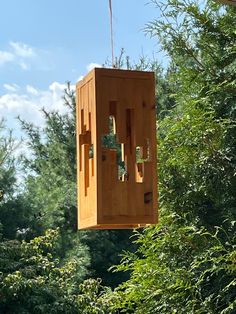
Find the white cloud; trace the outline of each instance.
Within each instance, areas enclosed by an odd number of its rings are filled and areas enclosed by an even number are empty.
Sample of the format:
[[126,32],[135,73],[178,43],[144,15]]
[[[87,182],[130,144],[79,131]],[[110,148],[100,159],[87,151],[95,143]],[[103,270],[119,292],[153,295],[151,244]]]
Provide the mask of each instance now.
[[82,81],[81,80],[85,77],[83,75],[79,76],[79,77],[76,82]]
[[50,111],[53,110],[58,110],[61,114],[66,113],[68,109],[64,106],[64,102],[62,98],[66,84],[62,84],[58,82],[53,82],[48,88],[47,90],[41,90],[33,86],[29,85],[23,88],[21,88],[15,84],[4,84],[4,86],[7,91],[8,92],[0,96],[0,116],[6,119],[7,127],[12,129],[20,135],[19,124],[16,118],[18,116],[27,121],[39,126],[43,126],[44,122],[43,116],[41,110],[43,108]]
[[19,90],[20,87],[16,84],[4,84],[3,86],[7,91],[12,92],[17,92],[15,91]]
[[22,70],[29,70],[33,61],[37,56],[36,49],[24,43],[18,42],[10,42],[7,50],[0,50],[0,66],[4,66],[5,64],[10,63],[18,65]]
[[96,63],[92,63],[88,64],[86,68],[88,72],[92,70],[92,69],[98,67],[96,68],[100,68],[102,66],[100,64]]
[[25,71],[30,69],[30,65],[23,61],[19,61],[19,63],[18,63],[22,70],[26,70]]
[[58,82],[54,82],[49,86],[49,90],[53,92],[54,93],[63,92],[65,90],[66,86],[65,84],[62,84]]
[[[87,72],[89,72],[95,68],[101,68],[102,66],[103,65],[96,63],[93,62],[89,63],[86,67]],[[84,75],[80,75],[80,77],[79,75],[76,81],[77,82],[81,81],[84,77]]]
[[[19,144],[15,152],[15,156],[22,154],[30,157],[31,152],[27,144],[27,140],[21,140],[25,137],[21,130],[19,121],[16,119],[19,115],[24,120],[37,126],[43,127],[45,122],[42,112],[42,107],[49,111],[55,110],[60,112],[62,114],[68,112],[68,108],[64,105],[64,101],[62,98],[66,85],[55,81],[50,84],[46,90],[42,90],[30,85],[26,85],[23,89],[15,84],[3,84],[7,92],[0,97],[0,117],[4,118],[7,128],[13,129],[13,135]],[[22,176],[22,172],[18,178],[20,183]],[[75,89],[75,85],[71,85],[71,89]]]
[[5,64],[6,63],[14,61],[15,57],[13,54],[7,51],[1,51],[0,49],[0,66]]
[[19,42],[10,42],[10,46],[12,47],[13,51],[13,53],[17,56],[25,58],[30,58],[36,55],[36,54],[33,48],[26,44]]
[[37,96],[39,93],[37,89],[30,85],[27,85],[26,88],[27,93]]

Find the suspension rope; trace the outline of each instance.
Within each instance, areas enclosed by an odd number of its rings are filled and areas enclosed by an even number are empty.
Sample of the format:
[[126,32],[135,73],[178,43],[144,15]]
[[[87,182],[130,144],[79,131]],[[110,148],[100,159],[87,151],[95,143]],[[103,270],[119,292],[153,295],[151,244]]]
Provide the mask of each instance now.
[[112,67],[115,68],[115,64],[114,51],[114,44],[113,29],[113,20],[112,5],[112,0],[109,0],[109,4],[110,18],[110,33],[111,43],[111,47],[112,63]]

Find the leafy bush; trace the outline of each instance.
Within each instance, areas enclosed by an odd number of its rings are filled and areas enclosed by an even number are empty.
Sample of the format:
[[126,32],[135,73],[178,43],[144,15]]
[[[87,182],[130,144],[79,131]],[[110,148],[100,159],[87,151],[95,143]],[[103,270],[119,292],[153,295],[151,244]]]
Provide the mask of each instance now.
[[58,230],[47,230],[44,236],[36,237],[29,242],[9,241],[1,242],[0,247],[0,293],[1,297],[0,308],[0,313],[89,313],[107,313],[108,304],[101,299],[104,292],[99,281],[93,279],[83,280],[85,269],[86,261],[72,259],[63,263],[57,258],[56,251],[59,238],[59,234]]

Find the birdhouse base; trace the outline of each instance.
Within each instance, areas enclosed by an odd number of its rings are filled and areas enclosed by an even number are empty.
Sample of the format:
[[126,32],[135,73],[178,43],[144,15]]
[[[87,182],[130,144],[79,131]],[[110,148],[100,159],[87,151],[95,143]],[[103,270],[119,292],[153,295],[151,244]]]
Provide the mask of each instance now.
[[[102,224],[100,225],[90,226],[89,229],[102,230],[115,229],[136,229],[146,227],[151,225],[149,224]],[[81,230],[86,229],[88,229],[88,227],[86,225],[83,229],[83,227],[80,227]]]

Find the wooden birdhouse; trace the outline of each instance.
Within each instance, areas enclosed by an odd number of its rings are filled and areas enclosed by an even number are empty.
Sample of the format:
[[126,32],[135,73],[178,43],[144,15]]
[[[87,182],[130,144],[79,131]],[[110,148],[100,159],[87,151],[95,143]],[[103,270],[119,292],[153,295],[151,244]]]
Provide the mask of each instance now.
[[78,189],[78,229],[108,229],[133,228],[157,223],[157,184],[156,133],[155,92],[154,72],[147,72],[113,69],[95,68],[81,81],[77,83],[76,91],[77,113],[77,167]]

